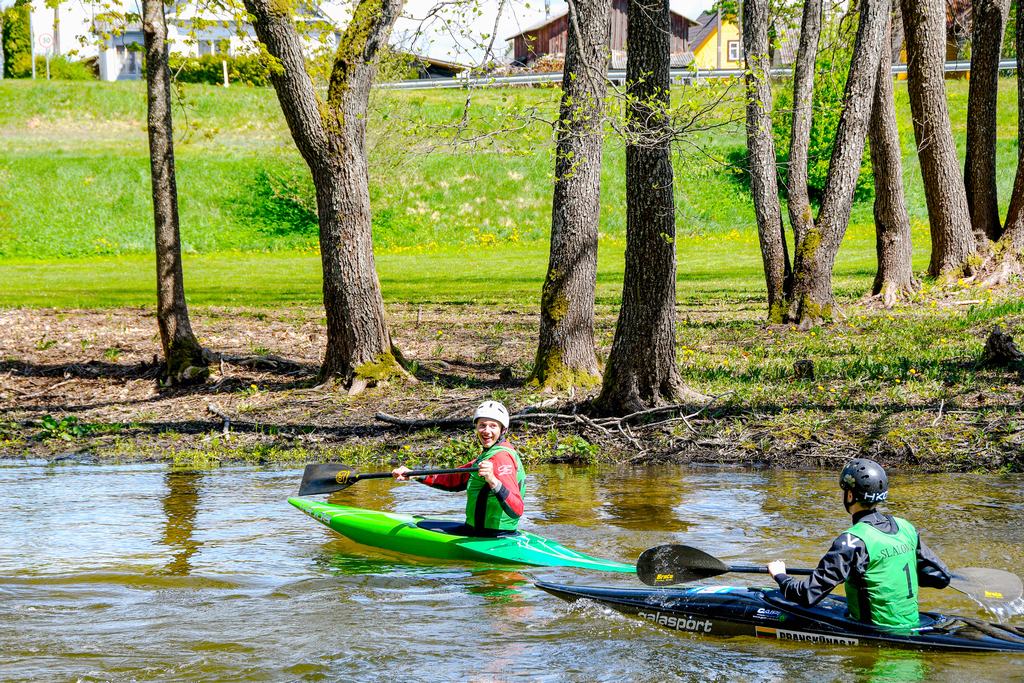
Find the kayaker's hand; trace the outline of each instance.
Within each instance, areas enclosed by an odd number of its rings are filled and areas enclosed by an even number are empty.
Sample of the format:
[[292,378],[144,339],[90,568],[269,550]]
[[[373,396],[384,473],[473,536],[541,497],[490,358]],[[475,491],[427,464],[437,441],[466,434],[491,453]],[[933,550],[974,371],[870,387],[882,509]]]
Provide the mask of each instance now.
[[499,479],[494,475],[493,464],[490,460],[486,460],[479,464],[478,474],[487,481],[487,482],[492,489],[496,489],[500,487],[501,483]]
[[400,481],[404,481],[408,480],[404,473],[411,471],[409,467],[401,466],[396,468],[392,470],[392,475],[396,480]]
[[785,574],[786,570],[786,566],[784,561],[778,560],[773,561],[767,564],[768,571],[773,578],[778,574]]

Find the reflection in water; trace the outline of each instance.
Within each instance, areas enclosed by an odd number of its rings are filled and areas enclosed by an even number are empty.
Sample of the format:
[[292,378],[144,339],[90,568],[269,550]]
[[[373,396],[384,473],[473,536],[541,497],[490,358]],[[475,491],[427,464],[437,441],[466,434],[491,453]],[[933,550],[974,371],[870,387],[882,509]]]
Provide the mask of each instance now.
[[164,532],[161,539],[162,543],[173,550],[173,555],[162,572],[177,576],[186,576],[191,572],[190,559],[202,544],[194,539],[200,486],[203,473],[194,471],[178,471],[168,470],[164,477],[167,488],[167,492],[162,501],[165,520]]
[[[445,574],[445,567],[442,561],[422,559],[365,546],[343,539],[327,544],[313,559],[315,565],[324,571],[337,576],[358,575],[369,575],[376,576],[408,574],[413,575]],[[464,571],[464,566],[452,564],[450,568],[454,571]],[[342,546],[347,549],[339,550]]]
[[625,529],[636,531],[683,532],[689,530],[689,521],[672,513],[673,508],[684,509],[689,495],[688,481],[678,476],[678,468],[617,468],[609,471],[601,471],[595,478],[602,491],[602,496],[607,502],[604,509],[608,520]]
[[581,527],[592,527],[601,524],[604,504],[600,497],[600,489],[588,469],[569,466],[555,468],[551,467],[534,468],[528,482],[526,515],[533,521],[540,524],[566,523]]
[[498,637],[507,644],[494,656],[489,657],[482,663],[481,672],[490,679],[495,676],[510,675],[528,654],[526,646],[520,637],[525,625],[533,621],[535,612],[521,589],[529,584],[528,578],[514,571],[476,571],[467,587],[468,593],[485,597],[486,602],[483,608],[487,618],[489,638]]
[[881,649],[876,650],[864,648],[845,662],[847,668],[861,683],[914,683],[928,679],[928,671],[922,653],[908,650]]
[[531,580],[519,572],[503,570],[487,570],[472,571],[474,581],[467,588],[468,593],[483,596],[491,603],[514,605],[522,600],[523,594],[521,589],[531,584]]

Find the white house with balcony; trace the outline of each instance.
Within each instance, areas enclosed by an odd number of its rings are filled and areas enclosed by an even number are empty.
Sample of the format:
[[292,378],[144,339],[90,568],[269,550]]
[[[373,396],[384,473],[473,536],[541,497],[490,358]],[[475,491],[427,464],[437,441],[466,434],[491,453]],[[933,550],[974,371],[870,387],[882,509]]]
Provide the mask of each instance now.
[[[141,20],[142,9],[141,0],[115,0],[102,9],[89,3],[60,3],[55,7],[48,7],[45,0],[31,0],[31,21],[35,55],[65,56],[71,59],[97,57],[100,79],[106,81],[140,79],[144,45]],[[240,22],[230,15],[202,11],[198,14],[193,4],[183,3],[167,11],[169,51],[186,57],[219,54],[231,56],[255,52],[257,41],[254,30],[248,22]],[[322,49],[334,49],[337,45],[340,34],[333,21],[319,10],[311,9],[300,17],[303,38],[308,55]]]

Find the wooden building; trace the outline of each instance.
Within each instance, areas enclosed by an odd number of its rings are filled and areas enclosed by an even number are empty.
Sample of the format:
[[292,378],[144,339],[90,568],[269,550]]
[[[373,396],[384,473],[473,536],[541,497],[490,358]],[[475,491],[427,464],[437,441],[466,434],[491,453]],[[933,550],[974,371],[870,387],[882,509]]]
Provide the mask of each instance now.
[[[568,9],[528,28],[508,39],[513,42],[513,62],[519,65],[529,65],[545,55],[564,56],[566,50],[568,21]],[[610,47],[611,51],[622,51],[626,49],[627,26],[627,0],[613,0],[611,14]],[[691,27],[696,26],[696,22],[678,13],[671,11],[671,54],[680,55],[689,51],[689,32]]]

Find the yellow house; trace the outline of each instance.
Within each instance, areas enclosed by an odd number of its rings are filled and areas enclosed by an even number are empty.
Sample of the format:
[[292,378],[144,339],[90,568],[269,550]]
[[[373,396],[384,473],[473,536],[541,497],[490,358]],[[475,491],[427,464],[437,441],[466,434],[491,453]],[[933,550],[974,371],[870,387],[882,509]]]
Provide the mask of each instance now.
[[696,19],[697,26],[690,28],[690,49],[694,56],[694,62],[699,69],[742,69],[743,58],[741,40],[737,26],[734,22],[720,21],[717,12],[707,10]]

